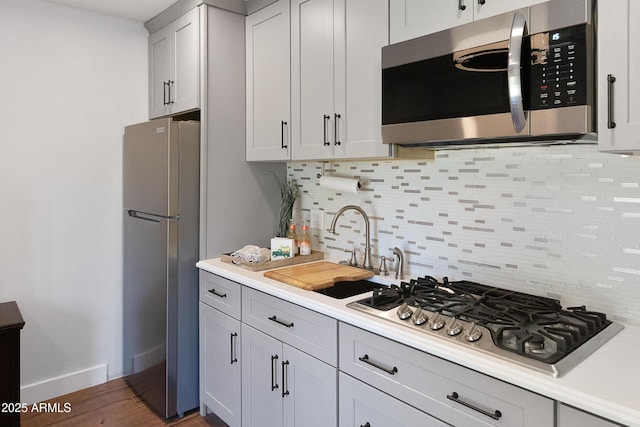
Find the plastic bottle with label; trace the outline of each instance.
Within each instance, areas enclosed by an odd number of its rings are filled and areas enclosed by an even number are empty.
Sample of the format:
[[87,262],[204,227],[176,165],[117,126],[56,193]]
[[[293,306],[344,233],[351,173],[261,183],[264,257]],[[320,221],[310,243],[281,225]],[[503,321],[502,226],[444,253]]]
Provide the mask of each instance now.
[[311,255],[311,244],[310,240],[309,227],[307,221],[303,221],[302,230],[300,235],[299,240],[300,255]]

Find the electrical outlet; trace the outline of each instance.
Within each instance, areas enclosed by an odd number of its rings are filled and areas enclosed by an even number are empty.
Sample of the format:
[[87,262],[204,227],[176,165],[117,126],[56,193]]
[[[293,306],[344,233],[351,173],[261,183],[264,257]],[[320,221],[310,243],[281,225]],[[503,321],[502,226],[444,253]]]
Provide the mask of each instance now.
[[313,230],[322,230],[324,226],[324,212],[321,210],[317,209],[315,210],[311,210],[310,215],[310,228]]

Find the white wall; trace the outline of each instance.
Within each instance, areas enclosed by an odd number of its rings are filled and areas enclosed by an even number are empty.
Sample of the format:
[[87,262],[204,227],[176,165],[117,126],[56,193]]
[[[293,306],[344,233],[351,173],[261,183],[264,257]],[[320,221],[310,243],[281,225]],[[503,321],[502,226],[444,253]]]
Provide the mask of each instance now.
[[22,401],[38,401],[120,376],[122,371],[121,234],[121,136],[124,125],[147,120],[147,33],[142,24],[60,6],[37,0],[1,0],[0,5],[0,80],[2,84],[0,113],[0,301],[17,300],[26,324],[21,336],[21,369]]
[[[312,210],[325,212],[324,229],[328,228],[333,215],[345,204],[359,204],[371,218],[372,246],[376,268],[379,264],[377,256],[391,257],[394,246],[404,250],[408,278],[427,274],[437,277],[447,276],[452,280],[467,280],[560,299],[564,306],[584,305],[624,323],[640,324],[640,156],[631,157],[597,152],[596,145],[546,146],[438,151],[434,160],[334,162],[326,166],[325,174],[360,178],[364,183],[363,191],[356,195],[338,192],[319,187],[316,174],[322,170],[319,162],[289,162],[289,176],[297,181],[302,191],[297,212],[299,216],[308,218]],[[338,236],[315,229],[313,247],[345,259],[344,249],[358,248],[358,258],[362,260],[364,224],[359,215],[349,210],[338,221]]]

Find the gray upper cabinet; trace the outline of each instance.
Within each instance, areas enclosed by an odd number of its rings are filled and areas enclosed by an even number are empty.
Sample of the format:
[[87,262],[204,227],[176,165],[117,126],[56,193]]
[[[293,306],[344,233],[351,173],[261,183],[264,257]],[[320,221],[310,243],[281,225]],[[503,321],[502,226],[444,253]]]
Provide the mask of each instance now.
[[389,157],[389,148],[381,143],[381,48],[388,44],[388,0],[291,0],[291,43],[292,117],[291,130],[292,160],[348,158]]
[[390,157],[390,147],[381,141],[381,48],[388,44],[388,0],[292,0],[280,0],[246,17],[247,69],[247,160],[268,161],[373,158]]
[[290,53],[289,0],[280,0],[246,17],[246,74],[247,88],[246,135],[247,143],[246,160],[254,161],[290,160]]
[[200,8],[194,8],[165,27],[150,35],[149,40],[149,115],[151,119],[164,116],[171,115],[200,108]]
[[598,100],[598,138],[599,150],[614,153],[640,153],[640,85],[634,80],[640,77],[640,54],[635,43],[640,39],[640,29],[634,24],[640,17],[640,10],[635,3],[621,0],[609,0],[597,2],[598,29],[597,35],[598,53],[597,80]]
[[485,18],[546,1],[549,0],[431,0],[427,1],[421,0],[390,0],[390,43],[395,43],[447,29],[473,21]]

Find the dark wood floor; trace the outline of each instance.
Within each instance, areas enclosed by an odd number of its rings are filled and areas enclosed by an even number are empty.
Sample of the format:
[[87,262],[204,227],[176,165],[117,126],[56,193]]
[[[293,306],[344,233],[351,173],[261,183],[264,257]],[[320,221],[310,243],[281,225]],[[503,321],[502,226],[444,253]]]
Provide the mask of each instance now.
[[[21,427],[59,426],[115,426],[119,427],[156,426],[201,427],[228,427],[214,415],[209,415],[205,418],[200,416],[197,409],[187,414],[183,418],[164,421],[139,398],[127,385],[123,379],[116,379],[100,385],[58,397],[47,402],[50,409],[60,407],[60,412],[41,411],[43,412],[29,411],[21,415]],[[70,406],[70,410],[65,412],[64,408]]]

